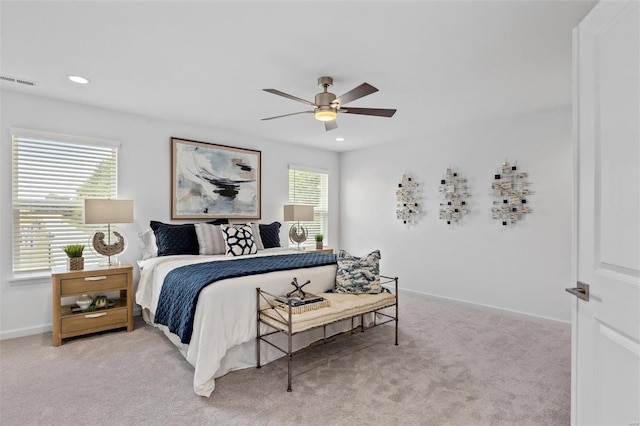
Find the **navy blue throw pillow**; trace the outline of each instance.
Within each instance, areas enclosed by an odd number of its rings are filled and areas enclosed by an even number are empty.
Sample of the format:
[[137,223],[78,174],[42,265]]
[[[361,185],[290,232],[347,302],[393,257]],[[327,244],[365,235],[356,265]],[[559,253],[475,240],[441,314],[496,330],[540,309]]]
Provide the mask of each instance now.
[[[186,254],[199,255],[199,245],[195,228],[194,223],[186,224],[168,224],[157,221],[150,221],[150,226],[154,233],[156,238],[156,244],[158,248],[158,256],[179,255]],[[228,223],[228,219],[218,219],[206,223],[218,225]]]
[[153,229],[156,239],[156,244],[158,248],[158,256],[179,255],[186,254],[199,255],[199,246],[195,230],[195,226],[191,224],[173,225],[151,222],[151,228]]
[[227,224],[229,223],[229,220],[227,219],[214,219],[216,220],[206,222],[206,223],[214,225],[218,225]]
[[274,222],[270,224],[259,224],[260,236],[262,240],[264,248],[267,249],[267,248],[280,247],[280,230],[281,224],[278,222]]

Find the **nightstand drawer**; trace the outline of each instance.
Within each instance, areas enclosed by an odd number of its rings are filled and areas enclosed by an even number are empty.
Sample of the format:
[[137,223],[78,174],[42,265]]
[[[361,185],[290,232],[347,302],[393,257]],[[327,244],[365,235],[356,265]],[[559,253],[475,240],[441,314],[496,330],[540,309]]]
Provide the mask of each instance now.
[[127,274],[118,274],[102,275],[97,273],[94,275],[80,278],[66,279],[61,279],[61,296],[71,295],[95,292],[107,291],[117,289],[127,289]]
[[119,326],[126,327],[128,319],[128,310],[124,308],[122,309],[111,309],[101,310],[75,315],[70,317],[62,318],[61,332],[62,336],[80,332],[84,333],[104,330]]

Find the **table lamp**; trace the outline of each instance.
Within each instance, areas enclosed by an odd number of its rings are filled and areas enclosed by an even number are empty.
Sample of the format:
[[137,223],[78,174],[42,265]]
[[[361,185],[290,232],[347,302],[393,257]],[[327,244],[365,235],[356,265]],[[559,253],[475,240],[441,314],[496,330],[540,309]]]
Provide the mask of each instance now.
[[97,229],[92,236],[90,241],[94,251],[99,254],[108,257],[107,266],[118,265],[117,255],[123,252],[126,248],[125,233],[112,225],[118,223],[133,223],[133,200],[95,199],[84,199],[84,224],[107,224],[106,236],[104,230]]
[[314,217],[314,207],[310,205],[294,205],[284,205],[284,221],[293,222],[298,222],[292,225],[289,231],[289,237],[292,243],[297,243],[299,250],[300,248],[300,244],[306,240],[308,232],[306,228],[300,225],[300,221],[313,221]]

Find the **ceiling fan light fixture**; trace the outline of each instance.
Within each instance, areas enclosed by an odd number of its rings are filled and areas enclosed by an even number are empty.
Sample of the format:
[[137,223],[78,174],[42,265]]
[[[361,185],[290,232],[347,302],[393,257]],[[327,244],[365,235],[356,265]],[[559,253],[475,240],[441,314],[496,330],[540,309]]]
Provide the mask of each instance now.
[[314,116],[316,120],[326,122],[335,120],[337,117],[337,113],[334,108],[328,107],[319,107],[321,108],[317,108],[314,112]]

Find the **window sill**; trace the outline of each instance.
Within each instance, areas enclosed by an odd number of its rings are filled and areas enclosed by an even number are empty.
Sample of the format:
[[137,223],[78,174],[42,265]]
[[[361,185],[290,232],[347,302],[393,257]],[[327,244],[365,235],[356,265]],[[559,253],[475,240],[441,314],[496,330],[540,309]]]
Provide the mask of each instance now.
[[29,274],[21,275],[17,275],[11,276],[8,280],[9,285],[13,286],[17,286],[39,284],[50,284],[51,280],[51,275],[48,271],[47,273]]

